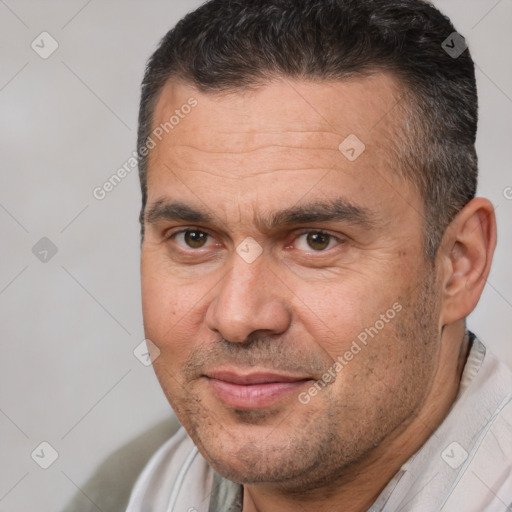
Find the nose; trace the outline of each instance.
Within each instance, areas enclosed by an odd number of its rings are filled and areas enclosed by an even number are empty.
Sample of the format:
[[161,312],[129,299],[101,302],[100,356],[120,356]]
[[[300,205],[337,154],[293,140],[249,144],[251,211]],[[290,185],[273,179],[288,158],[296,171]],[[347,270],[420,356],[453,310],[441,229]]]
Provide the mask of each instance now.
[[244,342],[249,336],[257,331],[261,334],[269,335],[283,333],[288,329],[292,317],[287,300],[288,289],[276,276],[265,261],[263,255],[253,262],[248,263],[234,253],[232,267],[218,285],[216,293],[207,310],[205,320],[208,328],[219,333],[225,339],[232,342]]

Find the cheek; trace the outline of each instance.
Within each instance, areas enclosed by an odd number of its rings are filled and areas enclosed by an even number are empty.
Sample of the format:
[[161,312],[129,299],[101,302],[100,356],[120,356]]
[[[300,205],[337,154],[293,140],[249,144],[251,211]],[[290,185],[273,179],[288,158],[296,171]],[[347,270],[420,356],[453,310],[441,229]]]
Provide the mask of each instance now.
[[141,281],[142,305],[145,335],[160,349],[162,356],[174,366],[186,356],[193,346],[193,340],[196,336],[204,315],[203,311],[206,291],[199,283],[190,284],[174,279],[171,273],[154,264],[147,258],[142,260],[141,271]]
[[296,303],[296,310],[300,322],[309,333],[315,342],[334,359],[349,350],[353,340],[359,340],[362,344],[370,338],[370,333],[381,332],[388,333],[397,314],[396,309],[396,304],[399,297],[399,290],[394,290],[389,284],[384,294],[381,287],[367,277],[357,276],[350,276],[336,281],[316,283],[308,283],[296,288],[296,295],[299,299]]

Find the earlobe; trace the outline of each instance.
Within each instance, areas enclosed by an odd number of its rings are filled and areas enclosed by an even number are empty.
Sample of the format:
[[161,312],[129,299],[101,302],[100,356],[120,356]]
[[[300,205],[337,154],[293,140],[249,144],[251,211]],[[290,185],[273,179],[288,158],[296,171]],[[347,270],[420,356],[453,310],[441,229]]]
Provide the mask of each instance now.
[[482,198],[475,198],[462,209],[447,229],[441,245],[440,256],[443,274],[443,285],[442,324],[446,325],[466,317],[476,306],[480,297],[490,270],[493,255],[496,244],[496,222],[494,208],[489,200]]

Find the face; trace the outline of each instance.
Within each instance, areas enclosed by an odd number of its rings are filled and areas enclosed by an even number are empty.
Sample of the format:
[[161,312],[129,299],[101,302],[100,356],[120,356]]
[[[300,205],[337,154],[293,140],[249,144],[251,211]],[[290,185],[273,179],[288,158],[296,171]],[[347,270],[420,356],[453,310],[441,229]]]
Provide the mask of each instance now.
[[[423,203],[416,189],[401,177],[392,153],[394,128],[401,121],[395,106],[402,92],[393,80],[384,74],[354,80],[317,83],[278,80],[256,90],[226,94],[204,94],[185,84],[169,83],[160,96],[154,114],[155,146],[150,152],[145,233],[141,260],[143,309],[146,336],[161,350],[153,365],[160,383],[178,418],[205,457],[218,473],[240,483],[274,483],[292,489],[299,485],[313,488],[335,479],[363,461],[380,445],[405,426],[424,402],[437,366],[440,332],[434,277],[423,253]],[[167,122],[167,130],[157,129]]]

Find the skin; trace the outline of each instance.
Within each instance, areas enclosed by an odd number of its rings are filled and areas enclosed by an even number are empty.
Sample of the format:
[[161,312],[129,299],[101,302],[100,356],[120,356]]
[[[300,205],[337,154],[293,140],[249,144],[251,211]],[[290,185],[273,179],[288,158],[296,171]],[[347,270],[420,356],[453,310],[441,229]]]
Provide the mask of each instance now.
[[[365,512],[403,463],[424,443],[446,415],[456,395],[469,347],[464,342],[464,319],[477,304],[488,273],[497,236],[492,203],[479,197],[468,203],[446,230],[435,263],[426,259],[423,245],[424,207],[417,189],[401,177],[392,156],[393,133],[402,116],[395,106],[402,96],[401,86],[385,73],[336,82],[312,82],[277,79],[255,90],[218,94],[200,92],[189,85],[170,81],[161,93],[154,112],[154,128],[165,121],[193,96],[199,104],[152,149],[149,160],[146,230],[142,248],[141,270],[145,334],[161,351],[153,366],[163,390],[180,421],[212,467],[223,476],[244,484],[244,512],[340,510]],[[303,385],[267,407],[257,409],[229,406],[219,399],[206,375],[222,366],[243,373],[268,370],[305,378]],[[369,212],[366,224],[353,219],[279,224],[270,229],[264,222],[274,212],[296,206],[340,198]],[[373,325],[396,303],[401,308],[331,381],[305,405],[297,399],[345,353],[363,329]],[[176,201],[210,213],[210,222],[186,222],[155,214],[155,205]],[[348,134],[355,134],[367,147],[352,163],[337,148]],[[250,264],[235,251],[249,236],[257,241],[263,252]],[[333,236],[318,236],[318,229]]]

